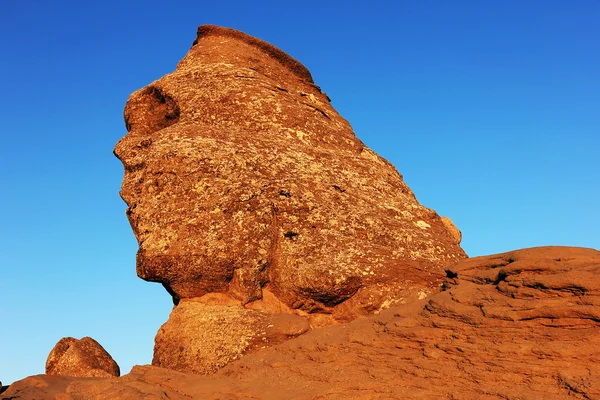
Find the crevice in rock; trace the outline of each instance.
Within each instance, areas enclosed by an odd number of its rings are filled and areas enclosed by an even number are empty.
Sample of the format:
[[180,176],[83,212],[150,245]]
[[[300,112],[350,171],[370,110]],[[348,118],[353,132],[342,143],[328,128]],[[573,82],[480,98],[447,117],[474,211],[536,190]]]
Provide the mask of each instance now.
[[284,232],[284,237],[291,240],[300,235],[297,232],[289,231],[285,233]]
[[180,302],[181,299],[180,298],[174,291],[171,287],[169,283],[167,283],[163,282],[162,284],[163,286],[166,290],[172,297],[172,299],[174,306],[177,306]]
[[307,103],[300,103],[302,104],[313,109],[314,110],[319,112],[325,117],[328,119],[331,119],[324,111],[319,108]]
[[500,282],[505,281],[508,276],[508,275],[504,270],[500,270],[498,273],[496,280],[492,283],[497,286]]
[[557,379],[558,386],[560,387],[568,390],[568,396],[571,396],[573,392],[574,393],[580,396],[584,399],[591,399],[587,394],[587,393],[580,389],[575,387],[567,381],[560,376],[558,376]]
[[445,270],[446,276],[446,278],[453,279],[457,278],[458,276],[458,274],[448,269]]

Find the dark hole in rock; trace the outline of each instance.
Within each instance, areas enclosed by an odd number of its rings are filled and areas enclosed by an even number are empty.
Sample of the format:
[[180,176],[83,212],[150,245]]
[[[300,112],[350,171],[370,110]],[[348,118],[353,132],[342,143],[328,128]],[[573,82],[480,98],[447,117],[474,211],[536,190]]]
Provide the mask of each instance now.
[[452,279],[457,278],[458,276],[458,274],[448,269],[446,271],[445,269],[446,276],[447,278]]
[[145,148],[149,147],[152,143],[153,142],[152,139],[148,138],[141,141],[140,142],[137,147],[140,148]]
[[289,232],[284,233],[284,237],[285,237],[291,240],[292,239],[295,237],[297,237],[299,234],[295,232],[291,231],[287,231]]
[[508,276],[508,275],[504,270],[500,270],[498,273],[496,280],[492,283],[497,286],[500,282],[505,281]]

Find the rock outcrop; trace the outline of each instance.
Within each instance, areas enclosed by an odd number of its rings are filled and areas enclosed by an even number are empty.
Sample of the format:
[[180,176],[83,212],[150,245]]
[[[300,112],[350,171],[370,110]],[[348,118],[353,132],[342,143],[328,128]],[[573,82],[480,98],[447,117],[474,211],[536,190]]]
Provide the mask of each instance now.
[[[445,267],[467,256],[436,212],[420,205],[395,168],[359,141],[346,120],[339,115],[303,65],[272,45],[235,30],[201,25],[195,42],[176,70],[131,95],[124,112],[128,134],[115,146],[115,154],[124,163],[125,173],[121,194],[128,206],[127,215],[138,241],[137,272],[142,279],[162,283],[176,302],[217,292],[237,301],[247,309],[258,309],[273,313],[293,313],[307,317],[314,327],[345,321],[427,295],[437,287],[439,274]],[[274,301],[265,301],[265,291],[272,295]]]
[[69,393],[69,399],[156,398],[183,399],[195,398],[260,399],[421,399],[444,398],[473,399],[600,399],[600,250],[564,247],[542,247],[468,259],[448,268],[442,290],[429,298],[403,305],[396,305],[378,314],[347,323],[313,330],[299,337],[256,352],[231,363],[214,375],[202,377],[151,366],[135,367],[130,374],[118,379],[106,380],[60,380],[47,376],[32,377],[12,384],[5,396],[19,395],[23,398],[51,399],[56,393]]
[[177,299],[199,297],[212,292],[226,293],[245,304],[260,300],[265,286],[290,308],[308,313],[326,313],[342,320],[379,309],[383,305],[403,300],[435,285],[435,273],[466,256],[435,212],[419,204],[394,167],[358,141],[348,122],[335,111],[326,95],[314,84],[309,71],[297,61],[271,45],[232,29],[201,25],[195,43],[176,70],[131,95],[124,110],[128,134],[116,145],[115,152],[124,165],[125,173],[121,194],[128,205],[127,214],[139,243],[137,271],[141,278],[162,283]]
[[262,348],[279,343],[307,332],[310,327],[308,320],[302,316],[291,314],[273,314],[257,310],[245,309],[239,303],[231,300],[223,302],[219,296],[208,296],[208,298],[184,300],[173,310],[168,320],[159,330],[156,336],[153,364],[185,372],[204,374],[214,373],[231,361],[239,358],[250,350]]
[[90,337],[85,337],[79,340],[71,337],[65,337],[60,340],[51,351],[46,362],[46,374],[77,377],[118,377],[120,374],[120,368],[107,351],[96,341]]

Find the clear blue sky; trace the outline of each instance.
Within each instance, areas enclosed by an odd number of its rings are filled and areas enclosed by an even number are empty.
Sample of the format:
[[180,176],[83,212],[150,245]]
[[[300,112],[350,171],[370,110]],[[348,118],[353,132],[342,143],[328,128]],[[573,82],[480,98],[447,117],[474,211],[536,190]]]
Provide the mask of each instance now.
[[124,214],[126,206],[119,197],[123,166],[112,154],[113,145],[126,133],[121,112],[130,93],[173,70],[193,42],[197,25],[209,23],[236,28],[275,44],[305,64],[341,114],[349,120],[360,139],[395,164],[422,203],[453,219],[464,235],[463,248],[472,256],[542,245],[600,246],[600,0],[525,0],[455,1],[437,0],[351,1],[254,2],[244,1],[66,1],[0,0],[1,136],[4,150],[0,159],[0,283],[0,379],[5,383],[44,371],[45,358],[61,336],[94,336],[113,356],[126,374],[133,365],[151,362],[154,335],[171,310],[171,299],[160,285],[145,282],[135,277],[136,242]]

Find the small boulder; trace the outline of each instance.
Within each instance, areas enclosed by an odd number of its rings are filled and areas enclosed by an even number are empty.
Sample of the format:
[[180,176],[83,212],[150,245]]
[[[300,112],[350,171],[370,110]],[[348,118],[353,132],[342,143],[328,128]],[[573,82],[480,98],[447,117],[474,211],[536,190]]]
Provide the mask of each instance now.
[[51,375],[55,375],[79,377],[120,377],[120,368],[107,351],[96,341],[90,337],[85,337],[79,340],[71,337],[64,337],[54,347],[47,358],[46,365],[46,374]]
[[450,218],[443,216],[442,215],[441,220],[442,222],[448,231],[455,240],[457,244],[460,244],[462,240],[462,232],[458,229]]

